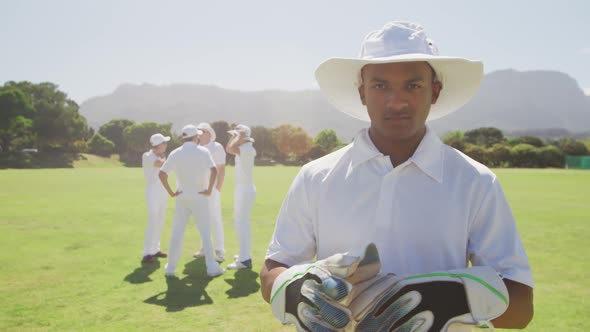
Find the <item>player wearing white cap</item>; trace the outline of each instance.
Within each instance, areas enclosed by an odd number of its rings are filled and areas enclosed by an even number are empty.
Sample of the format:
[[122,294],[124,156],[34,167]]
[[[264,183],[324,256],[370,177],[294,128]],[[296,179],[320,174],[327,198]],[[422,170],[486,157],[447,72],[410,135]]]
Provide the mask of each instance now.
[[[219,263],[224,260],[225,253],[224,240],[224,232],[222,220],[221,205],[221,191],[225,176],[226,153],[222,145],[216,141],[216,133],[209,123],[198,123],[197,128],[203,132],[199,140],[199,144],[209,150],[216,165],[218,173],[215,187],[212,192],[209,201],[211,217],[211,227],[213,235],[216,259]],[[194,257],[204,257],[204,252],[201,245],[200,250],[194,254]]]
[[237,234],[239,246],[239,254],[234,257],[234,262],[228,265],[228,268],[236,270],[252,267],[251,252],[252,244],[252,240],[250,218],[251,212],[256,196],[256,188],[254,184],[253,176],[254,160],[257,152],[253,146],[254,139],[250,137],[251,131],[248,126],[241,124],[231,131],[232,136],[226,148],[227,152],[235,156],[235,180],[234,203],[234,226]]
[[[209,197],[213,189],[217,175],[217,169],[208,150],[198,145],[198,136],[203,133],[193,125],[187,125],[182,130],[183,145],[173,151],[161,168],[159,174],[160,179],[166,190],[171,197],[176,197],[176,202],[168,261],[165,267],[166,276],[173,277],[181,254],[186,224],[191,215],[193,215],[202,240],[207,272],[207,276],[214,277],[221,275],[224,271],[215,259],[211,237],[210,226]],[[168,182],[168,173],[175,171],[177,182],[177,190],[173,191]]]
[[160,240],[162,229],[164,224],[167,204],[167,194],[158,177],[159,169],[166,160],[165,155],[167,143],[171,138],[158,133],[150,136],[150,141],[151,149],[143,154],[142,159],[142,166],[146,183],[145,194],[148,212],[148,223],[145,231],[142,263],[153,263],[156,257],[166,257],[166,254],[160,251]]

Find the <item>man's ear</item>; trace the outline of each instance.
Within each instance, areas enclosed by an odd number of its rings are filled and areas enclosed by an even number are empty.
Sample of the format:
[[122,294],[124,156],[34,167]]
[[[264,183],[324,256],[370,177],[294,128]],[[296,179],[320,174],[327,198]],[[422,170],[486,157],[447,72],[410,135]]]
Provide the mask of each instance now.
[[358,88],[359,96],[361,101],[364,106],[366,106],[366,101],[365,97],[364,84],[361,84]]
[[443,87],[441,82],[437,80],[432,83],[432,95],[431,104],[435,104],[437,101],[439,97],[441,91]]

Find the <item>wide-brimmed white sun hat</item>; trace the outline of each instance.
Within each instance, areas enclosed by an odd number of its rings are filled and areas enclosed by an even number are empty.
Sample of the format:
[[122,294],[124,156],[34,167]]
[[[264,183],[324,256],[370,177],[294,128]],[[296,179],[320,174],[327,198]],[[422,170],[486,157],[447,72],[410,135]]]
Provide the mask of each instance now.
[[251,137],[251,128],[243,124],[239,124],[232,130],[228,131],[228,132],[231,136],[238,135],[241,133],[243,133],[246,139],[246,141],[252,142],[252,144],[255,140]]
[[320,64],[314,73],[321,90],[330,102],[339,110],[356,118],[366,121],[370,121],[366,108],[362,103],[359,96],[358,87],[361,83],[360,72],[364,65],[371,64],[376,64],[423,61],[428,62],[436,72],[437,79],[441,82],[443,87],[436,103],[431,106],[430,112],[427,120],[434,120],[455,111],[468,102],[476,94],[483,76],[483,66],[482,62],[458,57],[440,56],[434,42],[427,37],[422,26],[416,23],[406,22],[392,22],[386,24],[381,30],[373,31],[366,36],[362,44],[360,53],[358,58],[331,58]]
[[211,136],[210,141],[213,142],[216,140],[216,135],[215,131],[211,126],[209,123],[204,122],[197,124],[197,129],[209,132],[210,136]]
[[244,132],[244,133],[246,137],[250,137],[251,133],[251,128],[243,124],[239,124],[234,128],[239,132]]

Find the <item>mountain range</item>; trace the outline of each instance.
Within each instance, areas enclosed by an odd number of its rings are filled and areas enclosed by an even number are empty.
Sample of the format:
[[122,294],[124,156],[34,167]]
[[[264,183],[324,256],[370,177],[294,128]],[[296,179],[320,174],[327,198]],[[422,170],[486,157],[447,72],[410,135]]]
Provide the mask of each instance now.
[[[290,91],[270,90],[252,92],[229,90],[213,86],[193,84],[176,84],[161,86],[149,84],[122,84],[111,94],[88,99],[80,105],[80,111],[94,129],[114,118],[125,118],[138,122],[149,121],[173,123],[173,130],[178,131],[184,124],[224,120],[230,123],[242,123],[254,126],[274,127],[286,123],[300,126],[313,136],[325,128],[334,129],[342,139],[348,141],[361,128],[368,124],[338,111],[325,99],[319,90]],[[575,80],[564,73],[552,71],[529,71],[501,70],[486,75],[476,96],[467,104],[455,112],[443,118],[430,122],[430,126],[441,135],[452,130],[466,130],[482,127],[495,127],[507,132],[525,133],[529,131],[541,132],[548,129],[574,133],[590,130],[590,96],[586,95]]]

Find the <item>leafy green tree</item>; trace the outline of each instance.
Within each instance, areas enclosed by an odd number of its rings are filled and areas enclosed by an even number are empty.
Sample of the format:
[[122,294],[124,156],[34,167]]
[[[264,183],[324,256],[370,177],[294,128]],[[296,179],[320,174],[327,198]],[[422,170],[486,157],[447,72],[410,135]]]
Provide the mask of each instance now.
[[508,139],[508,143],[512,146],[514,146],[520,144],[528,144],[537,147],[541,147],[545,146],[545,144],[540,138],[532,136],[522,136],[520,137]]
[[273,133],[272,129],[262,126],[255,126],[251,128],[251,136],[255,141],[254,146],[257,152],[257,159],[275,159],[278,157],[279,153],[276,147],[273,142]]
[[88,144],[88,148],[90,153],[102,156],[108,157],[115,152],[115,144],[111,141],[99,133],[97,133],[89,140]]
[[31,147],[33,141],[32,122],[31,117],[33,114],[33,110],[28,98],[23,92],[16,88],[0,88],[0,153],[9,153],[14,152],[24,147]]
[[317,145],[313,145],[311,149],[308,151],[307,158],[310,160],[314,160],[322,157],[329,153],[326,151],[320,146],[316,144]]
[[75,142],[86,139],[89,128],[85,118],[78,113],[79,107],[77,103],[67,97],[66,93],[59,90],[57,85],[47,82],[36,84],[28,82],[8,82],[6,85],[10,87],[16,87],[29,96],[34,110],[33,123],[33,129],[36,135],[37,143],[40,150],[55,150],[76,153]]
[[464,153],[473,159],[483,164],[488,164],[488,162],[487,153],[485,148],[481,146],[473,144],[466,144]]
[[343,144],[338,137],[336,133],[333,129],[325,129],[320,131],[315,138],[314,143],[327,153],[334,151],[335,149]]
[[464,141],[467,143],[473,144],[486,147],[489,147],[504,140],[503,133],[499,129],[491,127],[486,127],[470,130],[465,132],[464,137]]
[[579,141],[569,138],[564,138],[559,141],[559,146],[564,155],[575,156],[579,156],[588,155],[589,152],[586,146],[583,142]]
[[465,151],[466,144],[464,140],[464,133],[461,131],[457,130],[455,131],[451,131],[446,134],[443,138],[443,142],[448,145],[460,151]]
[[78,113],[78,105],[63,92],[59,90],[57,85],[48,82],[36,84],[28,82],[11,82],[4,83],[3,92],[7,89],[20,90],[26,97],[30,104],[30,111],[26,111],[20,118],[15,118],[15,122],[7,122],[14,126],[10,131],[18,137],[10,141],[14,146],[35,147],[38,151],[34,158],[28,158],[32,162],[22,167],[70,167],[72,162],[85,147],[85,140],[91,136],[85,118]]
[[216,121],[209,124],[211,125],[211,126],[214,130],[216,134],[216,141],[218,142],[225,148],[229,140],[229,134],[226,132],[230,130],[230,128],[229,124],[225,121]]
[[495,167],[509,167],[511,162],[511,152],[510,147],[504,144],[500,143],[495,143],[492,147],[488,149],[487,153],[490,166]]
[[123,136],[123,132],[125,128],[136,123],[132,120],[126,119],[113,119],[99,128],[98,133],[102,136],[110,141],[114,144],[114,152],[119,153],[119,154],[125,151],[125,141]]
[[300,161],[307,153],[311,148],[313,144],[312,138],[305,132],[303,128],[285,124],[273,129],[273,142],[280,153],[286,160],[291,162],[296,161]]
[[565,164],[565,159],[563,153],[556,147],[552,145],[542,147],[538,149],[539,156],[543,167],[550,167],[563,168]]
[[533,146],[529,144],[519,144],[511,148],[512,161],[513,167],[523,167],[532,168],[539,167],[539,156],[538,149]]

